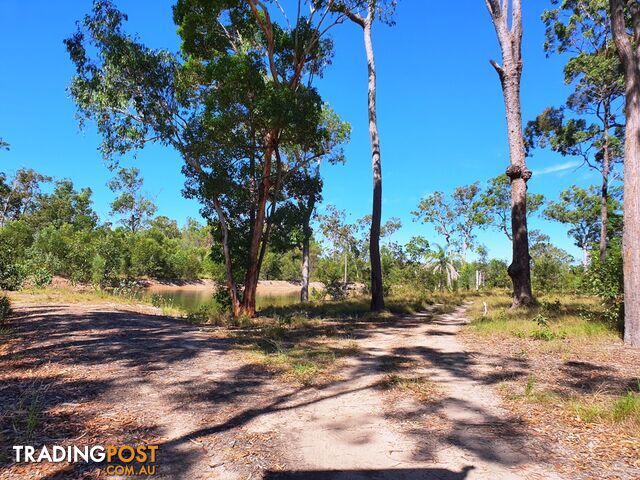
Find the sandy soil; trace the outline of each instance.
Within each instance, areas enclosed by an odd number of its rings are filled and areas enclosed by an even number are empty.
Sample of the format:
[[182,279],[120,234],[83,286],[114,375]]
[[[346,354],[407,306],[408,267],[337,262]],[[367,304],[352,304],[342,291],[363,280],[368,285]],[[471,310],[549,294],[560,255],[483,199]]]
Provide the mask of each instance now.
[[[236,352],[230,339],[217,338],[186,323],[109,304],[39,305],[17,305],[17,314],[12,323],[16,336],[0,347],[0,428],[2,444],[151,442],[160,444],[159,478],[176,479],[246,478],[283,479],[558,479],[553,468],[522,452],[543,454],[541,446],[529,441],[526,432],[503,410],[491,386],[496,376],[468,355],[455,336],[465,321],[462,311],[438,317],[426,315],[392,319],[355,335],[360,353],[341,367],[340,378],[320,387],[288,384]],[[425,375],[438,385],[443,394],[427,402],[395,397],[379,388],[390,361],[404,365],[411,361],[411,374]],[[14,465],[4,453],[0,461],[0,478],[87,478],[100,476],[99,469],[76,466],[38,464]],[[23,418],[32,398],[37,398],[38,424],[30,438],[24,438]]]

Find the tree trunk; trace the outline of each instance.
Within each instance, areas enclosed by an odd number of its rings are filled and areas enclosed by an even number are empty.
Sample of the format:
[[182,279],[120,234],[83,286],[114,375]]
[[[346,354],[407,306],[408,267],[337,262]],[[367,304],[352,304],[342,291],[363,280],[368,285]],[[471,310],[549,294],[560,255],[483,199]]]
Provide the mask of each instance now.
[[[510,178],[511,190],[511,202],[512,262],[507,269],[513,285],[512,309],[531,304],[534,300],[531,289],[530,264],[527,218],[527,182],[533,174],[526,167],[520,96],[520,84],[523,63],[521,57],[522,29],[521,6],[520,0],[511,0],[511,9],[507,8],[510,1],[486,0],[501,48],[503,63],[502,67],[493,61],[491,63],[499,75],[505,104],[510,156],[510,164],[505,173]],[[511,13],[511,22],[509,22],[509,9]]]
[[504,96],[506,108],[510,156],[510,165],[507,169],[506,173],[511,183],[511,200],[512,262],[508,268],[508,273],[513,283],[513,295],[512,308],[529,305],[533,302],[530,274],[530,261],[527,220],[527,182],[532,174],[526,167],[520,103],[520,81],[521,65],[509,65],[505,62],[505,72],[510,70],[514,73],[508,74],[503,83]]
[[584,269],[587,270],[587,269],[589,265],[589,258],[588,247],[586,244],[582,246],[582,251],[583,257],[582,264]]
[[[612,31],[615,43],[624,68],[625,84],[625,101],[626,123],[624,157],[624,197],[623,210],[624,216],[623,249],[624,302],[625,316],[624,342],[632,347],[640,347],[640,50],[640,46],[631,41],[626,29],[625,4],[620,0],[610,0]],[[635,38],[640,37],[640,8],[636,2],[632,2],[629,7]]]
[[369,129],[372,153],[373,193],[373,203],[370,236],[370,244],[369,248],[371,267],[371,311],[379,311],[384,309],[384,300],[382,270],[379,245],[381,224],[382,204],[382,180],[380,146],[377,123],[376,100],[376,71],[374,53],[372,44],[371,33],[373,19],[372,17],[364,24],[364,39],[368,69],[368,107]]
[[640,73],[636,67],[636,77],[632,83],[633,93],[627,87],[627,115],[624,168],[624,208],[623,253],[624,295],[625,323],[624,342],[632,346],[640,348],[640,83]]
[[304,207],[305,213],[303,228],[302,260],[301,283],[301,289],[300,298],[302,302],[309,302],[310,267],[310,242],[312,235],[312,230],[310,226],[311,217],[315,208],[315,198],[312,194],[309,199],[308,204]]
[[608,224],[608,185],[610,170],[610,142],[608,129],[609,129],[608,121],[609,111],[608,107],[605,107],[604,116],[604,137],[603,154],[602,175],[601,198],[601,225],[599,251],[599,258],[601,263],[605,263],[606,259]]
[[258,188],[258,197],[255,220],[252,230],[247,262],[247,269],[245,277],[243,296],[240,313],[250,317],[254,317],[256,313],[256,295],[259,276],[259,256],[264,230],[266,211],[266,207],[271,186],[271,181],[270,181],[272,158],[274,150],[273,143],[274,136],[270,134],[266,139],[266,145],[262,175]]
[[306,234],[303,240],[302,251],[302,256],[301,287],[300,298],[301,302],[309,302],[309,293],[310,271],[310,238]]
[[233,275],[233,268],[231,255],[228,240],[228,225],[226,221],[225,216],[217,197],[213,201],[216,211],[223,233],[222,244],[225,263],[225,269],[228,292],[231,300],[233,317],[237,317],[240,313],[241,307],[238,296],[237,287]]
[[343,287],[345,291],[346,292],[348,285],[348,254],[346,251],[344,254],[344,270],[343,283]]

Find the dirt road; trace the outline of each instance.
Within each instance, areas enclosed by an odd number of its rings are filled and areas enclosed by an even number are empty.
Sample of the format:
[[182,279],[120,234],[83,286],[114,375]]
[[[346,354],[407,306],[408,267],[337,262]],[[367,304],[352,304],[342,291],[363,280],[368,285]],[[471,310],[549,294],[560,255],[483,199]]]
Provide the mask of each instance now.
[[[523,452],[539,451],[539,446],[529,444],[523,428],[502,409],[491,385],[498,380],[497,374],[466,354],[455,336],[465,321],[463,308],[450,315],[399,318],[380,324],[356,338],[359,353],[340,366],[339,378],[321,388],[288,384],[235,351],[230,340],[215,337],[190,325],[149,312],[134,312],[111,304],[19,305],[13,322],[14,338],[0,349],[0,404],[3,447],[26,440],[15,436],[35,399],[37,422],[31,433],[30,444],[159,443],[159,478],[372,479],[557,479],[548,465],[538,464]],[[99,470],[78,465],[12,464],[5,450],[0,465],[0,478],[72,478],[100,474]],[[431,401],[419,401],[385,391],[379,387],[392,366],[395,373],[428,378],[440,393]]]

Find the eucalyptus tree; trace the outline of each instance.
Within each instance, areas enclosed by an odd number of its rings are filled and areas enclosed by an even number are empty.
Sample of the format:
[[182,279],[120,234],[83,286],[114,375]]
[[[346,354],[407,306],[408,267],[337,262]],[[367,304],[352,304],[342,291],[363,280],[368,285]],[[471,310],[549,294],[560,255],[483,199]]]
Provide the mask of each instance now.
[[225,266],[226,286],[230,295],[234,315],[254,315],[261,254],[265,247],[268,209],[271,201],[281,195],[283,173],[303,168],[297,160],[286,155],[286,147],[294,145],[309,152],[319,149],[325,135],[322,125],[322,101],[312,83],[331,58],[332,42],[324,34],[338,20],[328,15],[332,2],[323,6],[309,0],[310,14],[285,17],[284,26],[271,15],[276,6],[257,0],[179,0],[172,11],[181,41],[181,54],[148,48],[122,29],[126,17],[107,0],[95,2],[93,12],[80,21],[78,32],[65,41],[76,71],[70,90],[84,118],[94,120],[103,138],[102,153],[113,162],[119,155],[155,142],[177,149],[184,161],[183,172],[187,178],[184,194],[202,201],[204,215],[211,220]]
[[[503,175],[499,175],[489,180],[486,188],[481,195],[481,201],[484,207],[488,220],[487,226],[490,225],[502,232],[510,241],[512,240],[511,225],[511,201],[510,182],[507,176]],[[540,194],[527,193],[527,210],[529,215],[539,210],[544,203],[544,196]]]
[[0,137],[0,150],[9,150],[10,146],[9,144]]
[[318,216],[321,231],[324,237],[328,240],[330,247],[330,251],[333,255],[342,257],[344,262],[343,283],[343,287],[346,291],[348,284],[348,262],[349,254],[355,249],[357,242],[356,238],[358,226],[347,222],[347,216],[345,210],[340,210],[332,205],[328,205],[325,213]]
[[607,248],[609,187],[610,175],[623,156],[624,120],[621,106],[624,96],[624,82],[620,61],[613,42],[608,13],[608,0],[554,0],[555,8],[545,11],[542,17],[546,27],[545,51],[548,55],[554,53],[569,56],[564,69],[565,83],[574,87],[564,106],[557,108],[550,107],[527,125],[527,145],[532,146],[547,146],[563,155],[578,156],[589,167],[599,172],[601,176],[600,213],[601,217],[599,239],[600,261],[605,262]]
[[157,208],[149,198],[142,193],[142,189],[144,182],[139,173],[139,169],[134,168],[120,168],[113,179],[108,182],[108,186],[111,191],[119,194],[115,200],[111,203],[111,214],[121,216],[121,222],[133,235],[146,224],[155,213]]
[[325,135],[320,149],[313,151],[305,151],[296,146],[288,149],[287,156],[297,159],[302,168],[284,174],[282,204],[276,208],[276,204],[272,203],[273,207],[267,227],[272,225],[273,231],[274,249],[282,252],[299,247],[302,253],[301,280],[301,290],[300,297],[302,302],[309,301],[309,285],[311,273],[310,255],[313,232],[311,222],[316,206],[322,199],[322,191],[323,183],[320,173],[322,162],[325,161],[333,165],[345,162],[342,144],[346,143],[350,136],[350,125],[342,121],[334,111],[325,105],[323,109],[323,123]]
[[373,184],[373,201],[370,232],[369,251],[371,266],[371,310],[376,311],[384,309],[384,298],[382,272],[380,252],[380,235],[382,212],[382,177],[380,143],[377,120],[377,76],[372,37],[372,29],[376,19],[392,26],[397,0],[338,0],[332,3],[331,9],[339,14],[339,21],[343,15],[362,29],[363,33],[368,73],[368,109],[369,129],[371,145]]
[[481,200],[481,189],[478,181],[469,185],[456,187],[452,195],[453,207],[456,217],[456,228],[460,235],[462,259],[466,262],[468,250],[474,248],[476,243],[476,230],[485,225],[490,221],[485,207]]
[[[589,264],[589,247],[597,241],[600,228],[600,204],[598,192],[592,186],[588,190],[575,186],[561,192],[559,201],[550,201],[543,214],[547,218],[564,224],[569,227],[568,234],[573,238],[576,245],[581,249],[583,254],[582,260],[583,268],[587,268]],[[612,208],[610,199],[608,209]]]
[[625,81],[625,111],[626,115],[624,157],[624,211],[623,250],[625,328],[624,337],[625,343],[635,347],[640,347],[640,49],[638,43],[640,36],[640,2],[628,0],[610,0],[610,15],[612,27],[612,33],[623,68]]
[[480,185],[476,183],[455,188],[449,201],[442,192],[436,192],[422,199],[417,210],[411,213],[419,220],[434,225],[436,232],[445,238],[445,249],[448,253],[453,245],[462,252],[462,257],[466,262],[467,252],[475,246],[477,229],[487,224],[490,220],[486,206],[482,201]]
[[4,226],[6,222],[18,219],[30,210],[40,196],[42,183],[49,183],[52,179],[32,169],[26,168],[22,168],[17,170],[12,177],[7,177],[5,173],[0,172],[0,229]]
[[413,211],[412,215],[418,220],[428,224],[432,224],[436,232],[444,238],[445,242],[445,248],[448,252],[454,241],[454,233],[455,213],[449,204],[443,192],[437,191],[423,198],[418,205],[417,210]]
[[534,301],[531,286],[531,276],[527,218],[527,183],[532,175],[526,164],[525,148],[522,127],[520,88],[523,65],[521,50],[522,40],[522,15],[521,0],[485,0],[493,24],[495,29],[502,54],[502,65],[491,59],[491,63],[500,78],[506,110],[507,129],[510,154],[510,164],[506,171],[511,183],[511,209],[512,261],[508,268],[508,272],[513,284],[513,293],[512,308],[528,305]]

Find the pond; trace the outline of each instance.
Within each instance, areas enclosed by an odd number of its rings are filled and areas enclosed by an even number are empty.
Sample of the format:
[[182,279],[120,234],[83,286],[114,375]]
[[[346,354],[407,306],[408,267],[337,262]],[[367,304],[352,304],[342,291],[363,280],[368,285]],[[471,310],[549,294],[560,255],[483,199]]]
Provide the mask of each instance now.
[[[205,289],[188,289],[180,288],[172,289],[169,288],[160,290],[147,291],[143,294],[148,298],[160,299],[162,304],[170,305],[189,312],[195,311],[202,307],[213,303],[213,292]],[[256,307],[258,310],[272,306],[279,307],[294,304],[299,302],[299,292],[291,292],[282,294],[257,294]]]

